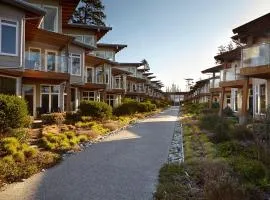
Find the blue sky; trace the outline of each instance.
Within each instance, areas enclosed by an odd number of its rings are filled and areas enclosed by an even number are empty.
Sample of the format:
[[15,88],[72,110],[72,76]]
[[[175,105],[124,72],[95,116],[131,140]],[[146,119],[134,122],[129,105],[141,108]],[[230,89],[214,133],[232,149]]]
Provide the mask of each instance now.
[[204,77],[199,71],[209,67],[215,66],[214,56],[216,55],[217,47],[221,45],[229,42],[232,35],[232,29],[247,22],[270,12],[270,0],[228,0],[224,1],[218,0],[103,0],[107,17],[106,21],[107,25],[112,26],[113,30],[106,35],[101,42],[128,44],[127,48],[118,53],[116,59],[120,62],[135,62],[140,61],[144,58],[149,62],[151,69],[166,86],[176,82],[184,91],[185,87],[184,78],[193,78],[197,80]]

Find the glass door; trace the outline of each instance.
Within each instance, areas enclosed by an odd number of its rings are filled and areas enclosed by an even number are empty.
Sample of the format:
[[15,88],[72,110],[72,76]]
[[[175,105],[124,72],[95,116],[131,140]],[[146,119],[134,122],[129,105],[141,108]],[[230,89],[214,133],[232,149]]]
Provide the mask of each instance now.
[[46,65],[47,67],[47,71],[51,71],[55,72],[56,70],[56,52],[49,52],[48,50],[46,60],[47,61]]
[[35,116],[35,86],[33,85],[23,85],[23,96],[27,103],[28,111],[31,116]]

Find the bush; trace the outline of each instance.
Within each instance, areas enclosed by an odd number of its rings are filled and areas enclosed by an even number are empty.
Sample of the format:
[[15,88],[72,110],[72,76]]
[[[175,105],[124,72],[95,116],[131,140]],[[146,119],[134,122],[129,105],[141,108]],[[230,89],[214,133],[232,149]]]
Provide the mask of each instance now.
[[233,117],[234,115],[233,110],[228,106],[224,108],[222,112],[224,117]]
[[126,99],[122,102],[124,103],[118,106],[118,107],[114,109],[114,115],[119,116],[130,115],[134,115],[135,113],[139,113],[150,112],[156,110],[156,105],[151,103],[150,101],[144,102],[141,103],[131,99]]
[[30,126],[31,122],[30,116],[28,116],[27,104],[26,104],[25,100],[19,97],[0,94],[0,133],[4,133],[9,128],[20,128]]
[[63,113],[51,113],[49,114],[43,114],[41,115],[41,119],[43,123],[43,124],[50,125],[55,124],[59,125],[64,123],[65,119],[65,114]]
[[249,140],[253,140],[253,133],[250,131],[252,130],[250,130],[244,126],[236,126],[231,132],[231,137],[238,140],[244,140],[242,141]]
[[203,115],[200,119],[200,127],[204,129],[212,131],[215,130],[215,126],[223,120],[217,115],[215,114],[205,114],[207,115]]
[[104,128],[101,124],[97,124],[96,122],[96,124],[92,126],[91,130],[97,134],[102,135],[106,134],[106,133],[110,132],[110,130],[106,128]]
[[263,182],[266,177],[267,173],[265,166],[259,161],[252,159],[245,158],[242,156],[235,156],[230,159],[230,163],[237,174],[239,174],[242,180],[248,183],[251,183],[255,185],[259,185]]
[[75,124],[77,122],[82,120],[82,118],[79,112],[66,112],[66,116],[65,119],[66,117],[65,121],[66,119],[65,123],[70,124]]
[[254,145],[250,145],[246,146],[242,144],[237,141],[226,141],[228,142],[221,143],[217,145],[217,156],[219,157],[223,157],[227,158],[233,156],[238,156],[240,155],[244,157],[252,159],[256,159],[257,157],[257,150],[255,146]]
[[11,137],[15,137],[16,138],[22,143],[28,142],[27,141],[29,138],[29,129],[25,128],[18,128],[16,129],[11,129],[9,130],[9,134]]
[[80,112],[82,116],[89,116],[100,119],[107,119],[111,117],[112,113],[112,107],[109,105],[103,102],[89,101],[84,100],[82,101],[81,102],[79,107],[80,111]]
[[90,128],[97,123],[93,121],[91,122],[80,122],[82,121],[78,122],[75,124],[76,127],[81,128]]

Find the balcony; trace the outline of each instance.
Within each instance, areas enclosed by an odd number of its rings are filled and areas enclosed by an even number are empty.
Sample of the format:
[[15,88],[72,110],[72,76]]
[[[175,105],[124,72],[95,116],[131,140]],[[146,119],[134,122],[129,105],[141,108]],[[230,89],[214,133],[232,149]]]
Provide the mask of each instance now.
[[65,56],[58,56],[54,53],[43,54],[25,51],[25,69],[41,71],[48,72],[54,72],[67,73],[69,72],[68,67],[68,62],[70,61],[69,57]]
[[260,44],[255,46],[249,47],[244,48],[242,51],[242,67],[240,71],[242,75],[248,76],[256,78],[266,78],[266,79],[270,78],[270,44],[268,43],[263,43],[265,44]]
[[221,80],[219,85],[220,87],[237,88],[241,88],[243,86],[244,82],[244,75],[243,77],[240,73],[240,69],[238,68],[232,68],[230,69],[229,69],[221,71],[220,77],[220,81]]
[[43,79],[43,81],[49,80],[53,80],[55,83],[60,82],[64,80],[68,80],[70,76],[68,73],[69,73],[69,67],[68,63],[70,60],[68,57],[64,56],[57,56],[56,53],[41,54],[36,52],[25,52],[25,70],[23,73],[23,77],[26,79],[34,81],[34,80],[39,79]]

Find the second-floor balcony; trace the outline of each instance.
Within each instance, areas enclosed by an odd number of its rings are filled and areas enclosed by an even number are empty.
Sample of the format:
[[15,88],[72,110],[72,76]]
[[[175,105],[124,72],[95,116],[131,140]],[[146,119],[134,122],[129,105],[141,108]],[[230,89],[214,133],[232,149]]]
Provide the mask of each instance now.
[[43,54],[31,52],[26,51],[28,52],[25,52],[25,69],[35,70],[47,72],[54,72],[67,73],[69,72],[68,68],[68,62],[71,60],[66,56],[59,56],[55,54],[57,53],[51,53]]
[[216,79],[211,79],[210,82],[210,89],[213,88],[219,88],[220,78],[214,78]]
[[270,77],[270,43],[263,43],[261,44],[244,48],[242,51],[242,67],[240,71],[242,75],[248,76],[256,78],[264,78],[269,79]]
[[270,67],[270,43],[264,44],[266,43],[254,46],[248,47],[247,47],[242,50],[242,67],[251,67],[266,66]]

